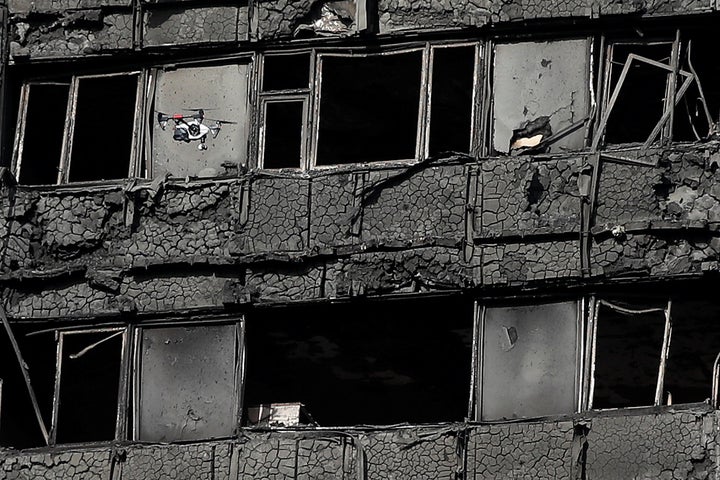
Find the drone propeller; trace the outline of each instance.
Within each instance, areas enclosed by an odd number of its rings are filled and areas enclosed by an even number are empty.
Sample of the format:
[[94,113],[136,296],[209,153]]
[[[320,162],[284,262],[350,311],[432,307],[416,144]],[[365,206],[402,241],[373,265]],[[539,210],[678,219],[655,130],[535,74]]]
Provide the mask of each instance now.
[[211,121],[214,122],[219,125],[228,124],[237,124],[237,122],[232,121],[218,120],[209,118],[205,118],[205,120]]

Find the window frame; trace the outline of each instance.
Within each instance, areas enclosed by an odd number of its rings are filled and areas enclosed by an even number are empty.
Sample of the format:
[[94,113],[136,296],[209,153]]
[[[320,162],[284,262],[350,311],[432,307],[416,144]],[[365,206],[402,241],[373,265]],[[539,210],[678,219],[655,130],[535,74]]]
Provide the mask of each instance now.
[[[138,176],[143,151],[142,142],[143,133],[142,122],[143,111],[145,107],[144,93],[147,73],[145,69],[96,74],[71,75],[68,82],[29,79],[23,82],[18,110],[18,116],[12,156],[12,167],[16,180],[20,180],[23,159],[22,157],[31,85],[68,85],[69,89],[65,120],[63,130],[63,137],[58,167],[57,181],[53,184],[31,185],[36,186],[94,183],[99,182],[105,183]],[[128,176],[118,179],[109,179],[69,182],[71,165],[72,147],[76,124],[75,120],[80,80],[113,77],[120,76],[137,76],[135,92],[135,104],[133,108],[133,127],[131,137],[131,152],[128,161]]]
[[[127,440],[141,442],[145,441],[140,436],[140,417],[142,376],[142,334],[147,329],[225,326],[233,325],[235,329],[235,359],[233,400],[235,416],[233,430],[231,436],[237,435],[242,427],[244,400],[243,402],[246,370],[246,330],[245,315],[226,318],[193,319],[178,321],[165,320],[145,322],[132,326],[130,335],[131,339],[131,357],[127,366],[130,393],[128,401],[128,417],[125,422],[127,429],[126,436]],[[210,440],[217,437],[203,438],[194,441]]]
[[[489,422],[495,421],[499,419],[482,419],[483,396],[484,392],[483,376],[484,366],[486,316],[488,308],[509,308],[523,306],[540,306],[558,303],[575,303],[577,309],[576,320],[575,361],[574,390],[573,401],[574,407],[572,412],[565,412],[557,415],[569,415],[585,411],[584,397],[586,390],[587,379],[586,368],[587,341],[589,333],[587,319],[587,313],[589,301],[586,296],[572,298],[552,297],[545,298],[510,301],[488,302],[476,301],[475,324],[473,339],[473,363],[471,385],[471,397],[469,402],[468,417],[477,422]],[[532,418],[526,415],[519,415],[517,420]]]

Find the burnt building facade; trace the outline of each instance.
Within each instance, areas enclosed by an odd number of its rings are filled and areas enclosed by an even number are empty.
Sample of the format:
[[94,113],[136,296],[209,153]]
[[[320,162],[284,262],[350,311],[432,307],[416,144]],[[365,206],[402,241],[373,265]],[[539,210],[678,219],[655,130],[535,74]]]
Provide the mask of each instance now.
[[709,479],[718,477],[720,358],[720,170],[720,67],[716,60],[718,4],[705,0],[657,1],[292,0],[7,0],[1,5],[2,159],[0,174],[0,479],[455,479]]

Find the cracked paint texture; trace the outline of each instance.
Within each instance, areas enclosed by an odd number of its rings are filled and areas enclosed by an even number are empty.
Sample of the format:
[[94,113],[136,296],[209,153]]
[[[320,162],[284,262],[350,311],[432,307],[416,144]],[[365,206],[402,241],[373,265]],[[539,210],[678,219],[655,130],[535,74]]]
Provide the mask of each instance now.
[[171,45],[201,43],[212,43],[233,42],[246,39],[248,30],[247,17],[247,7],[235,7],[229,6],[192,8],[183,6],[173,6],[152,9],[145,13],[144,24],[144,45],[149,46]]
[[573,420],[547,420],[484,425],[454,424],[386,429],[382,428],[282,431],[267,432],[244,430],[237,439],[186,444],[101,446],[60,451],[0,451],[0,473],[9,480],[72,478],[82,480],[98,479],[133,480],[153,478],[235,480],[267,479],[272,480],[326,480],[340,478],[387,480],[406,478],[452,480],[464,475],[471,480],[533,478],[568,480],[585,477],[597,480],[616,480],[620,478],[655,479],[713,479],[717,468],[714,461],[719,416],[706,407],[677,411],[669,407],[630,413],[607,412]]

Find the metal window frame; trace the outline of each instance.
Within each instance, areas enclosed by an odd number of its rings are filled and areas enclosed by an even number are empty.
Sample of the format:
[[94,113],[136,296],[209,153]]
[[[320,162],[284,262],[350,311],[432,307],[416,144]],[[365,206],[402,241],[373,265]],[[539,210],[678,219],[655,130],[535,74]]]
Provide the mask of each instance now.
[[538,302],[531,302],[519,300],[514,303],[505,302],[499,303],[485,303],[475,302],[475,321],[473,339],[473,350],[471,392],[468,408],[468,417],[475,421],[480,422],[487,421],[482,418],[482,409],[484,388],[484,361],[485,345],[484,347],[486,318],[488,308],[507,308],[520,305],[539,306],[555,303],[564,303],[575,302],[577,310],[576,317],[575,362],[575,374],[573,379],[575,392],[573,403],[573,411],[566,414],[578,413],[584,410],[583,398],[586,394],[586,356],[588,348],[586,341],[587,335],[586,314],[589,303],[588,299],[584,297],[576,298],[557,298],[547,297]]
[[128,178],[137,175],[143,152],[142,144],[144,133],[141,126],[145,105],[144,95],[146,80],[146,70],[132,70],[125,72],[116,72],[103,74],[81,75],[71,75],[69,82],[53,81],[39,81],[27,80],[22,84],[17,124],[12,157],[12,167],[16,180],[20,179],[23,158],[22,158],[28,107],[32,85],[69,85],[69,91],[57,179],[54,185],[70,183],[69,179],[71,166],[72,146],[75,129],[75,116],[77,108],[77,102],[81,80],[122,76],[137,76],[136,97],[133,119],[133,128],[131,136],[131,152],[128,170]]
[[127,398],[126,394],[127,370],[127,357],[126,352],[128,343],[129,333],[127,327],[112,327],[89,328],[72,330],[59,330],[55,332],[56,338],[56,363],[52,410],[51,423],[48,444],[53,445],[57,444],[57,429],[61,400],[60,395],[62,371],[64,338],[67,335],[73,335],[97,333],[106,333],[117,332],[122,335],[122,345],[119,353],[120,357],[120,366],[118,392],[118,400],[116,408],[115,440],[122,440],[124,436],[125,415]]
[[147,329],[157,329],[197,327],[226,326],[235,325],[235,360],[233,400],[236,417],[232,435],[238,435],[242,424],[242,417],[246,368],[246,330],[245,317],[242,315],[234,318],[201,319],[178,321],[165,320],[145,322],[131,327],[131,353],[130,367],[132,378],[130,382],[131,393],[129,407],[132,422],[127,436],[130,441],[143,441],[140,437],[140,413],[142,380],[141,376],[142,366],[142,333]]
[[[635,315],[653,313],[663,313],[665,317],[662,346],[658,358],[658,373],[656,383],[655,394],[652,406],[659,406],[663,404],[664,381],[666,367],[672,335],[672,298],[668,298],[666,306],[641,309],[632,309],[621,306],[600,298],[591,298],[590,316],[588,334],[591,339],[586,368],[588,373],[587,388],[587,394],[585,398],[585,410],[598,410],[593,407],[595,388],[595,379],[597,344],[597,330],[600,319],[599,311],[601,306],[607,307],[617,312],[630,315]],[[642,407],[651,405],[638,405],[632,407]],[[599,409],[602,410],[613,410],[617,408]]]

